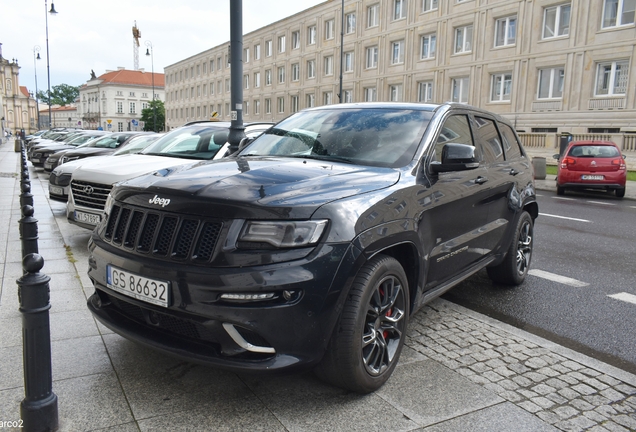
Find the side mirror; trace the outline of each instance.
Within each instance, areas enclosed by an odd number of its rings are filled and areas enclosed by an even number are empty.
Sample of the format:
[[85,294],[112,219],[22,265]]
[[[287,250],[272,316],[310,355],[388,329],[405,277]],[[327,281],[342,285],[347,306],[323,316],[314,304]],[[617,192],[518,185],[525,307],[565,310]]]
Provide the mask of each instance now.
[[475,147],[469,145],[456,143],[448,143],[442,149],[442,162],[433,162],[430,164],[431,170],[435,173],[469,170],[474,169],[479,167],[479,162],[475,155]]
[[553,159],[559,160],[560,156],[559,154],[555,154],[551,157],[553,157]]
[[246,137],[244,139],[243,137],[239,143],[238,150],[239,151],[240,151],[244,149],[247,146],[255,139]]

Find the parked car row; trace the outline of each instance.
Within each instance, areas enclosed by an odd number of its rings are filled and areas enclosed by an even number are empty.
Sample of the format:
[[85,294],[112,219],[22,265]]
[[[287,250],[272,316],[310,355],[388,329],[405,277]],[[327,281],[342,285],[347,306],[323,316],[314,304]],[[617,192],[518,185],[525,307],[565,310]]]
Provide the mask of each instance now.
[[328,383],[364,394],[382,387],[397,365],[408,329],[409,318],[420,307],[484,268],[496,283],[519,286],[525,280],[533,255],[534,221],[539,215],[531,163],[510,123],[498,115],[461,104],[362,103],[333,105],[303,110],[274,125],[266,123],[245,125],[246,138],[232,155],[227,144],[230,123],[202,122],[186,125],[157,138],[137,153],[85,158],[67,162],[65,158],[87,148],[67,151],[50,173],[50,198],[67,199],[67,221],[93,231],[89,241],[89,276],[96,290],[87,303],[94,316],[114,332],[157,350],[192,361],[234,370],[264,373],[315,368],[317,374]]

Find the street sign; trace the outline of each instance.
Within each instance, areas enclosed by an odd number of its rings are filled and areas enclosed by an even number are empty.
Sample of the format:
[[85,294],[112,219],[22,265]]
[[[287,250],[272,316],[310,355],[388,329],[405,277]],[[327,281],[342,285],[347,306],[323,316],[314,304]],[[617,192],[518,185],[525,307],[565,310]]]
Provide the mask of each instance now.
[[106,120],[109,125],[111,124],[112,120],[110,119],[108,119]]
[[112,128],[112,124],[108,123],[107,127],[109,128],[107,129],[111,129]]
[[133,126],[137,127],[139,124],[138,120],[134,119],[132,119],[131,122]]

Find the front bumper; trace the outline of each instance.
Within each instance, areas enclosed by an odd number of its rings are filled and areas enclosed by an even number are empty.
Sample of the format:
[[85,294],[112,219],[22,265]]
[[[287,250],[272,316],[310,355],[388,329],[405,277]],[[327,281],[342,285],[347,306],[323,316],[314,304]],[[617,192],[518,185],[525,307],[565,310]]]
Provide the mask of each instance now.
[[[355,264],[355,250],[347,244],[321,246],[305,259],[277,264],[240,268],[213,268],[176,263],[168,266],[163,262],[135,255],[131,256],[100,241],[94,232],[90,246],[89,275],[96,289],[87,306],[98,320],[120,335],[163,352],[195,362],[217,366],[236,371],[250,371],[269,372],[311,368],[321,359],[344,301],[343,293],[350,282]],[[109,263],[128,272],[156,279],[170,281],[170,302],[166,308],[129,297],[107,287],[106,274]],[[222,293],[275,293],[277,298],[270,300],[239,302],[220,299]],[[286,297],[283,292],[294,293]]]

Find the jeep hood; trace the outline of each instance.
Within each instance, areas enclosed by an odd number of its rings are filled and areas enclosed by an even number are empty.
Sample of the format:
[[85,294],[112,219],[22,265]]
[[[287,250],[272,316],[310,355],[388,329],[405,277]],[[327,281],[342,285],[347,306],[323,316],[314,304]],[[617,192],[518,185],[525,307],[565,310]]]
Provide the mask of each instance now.
[[[375,167],[299,158],[253,157],[206,162],[163,170],[125,182],[122,186],[122,194],[115,197],[135,204],[148,206],[153,197],[170,199],[171,204],[163,210],[230,218],[274,217],[279,218],[309,218],[318,207],[332,201],[389,187],[399,181],[400,173],[396,169]],[[142,195],[135,197],[141,190]]]

